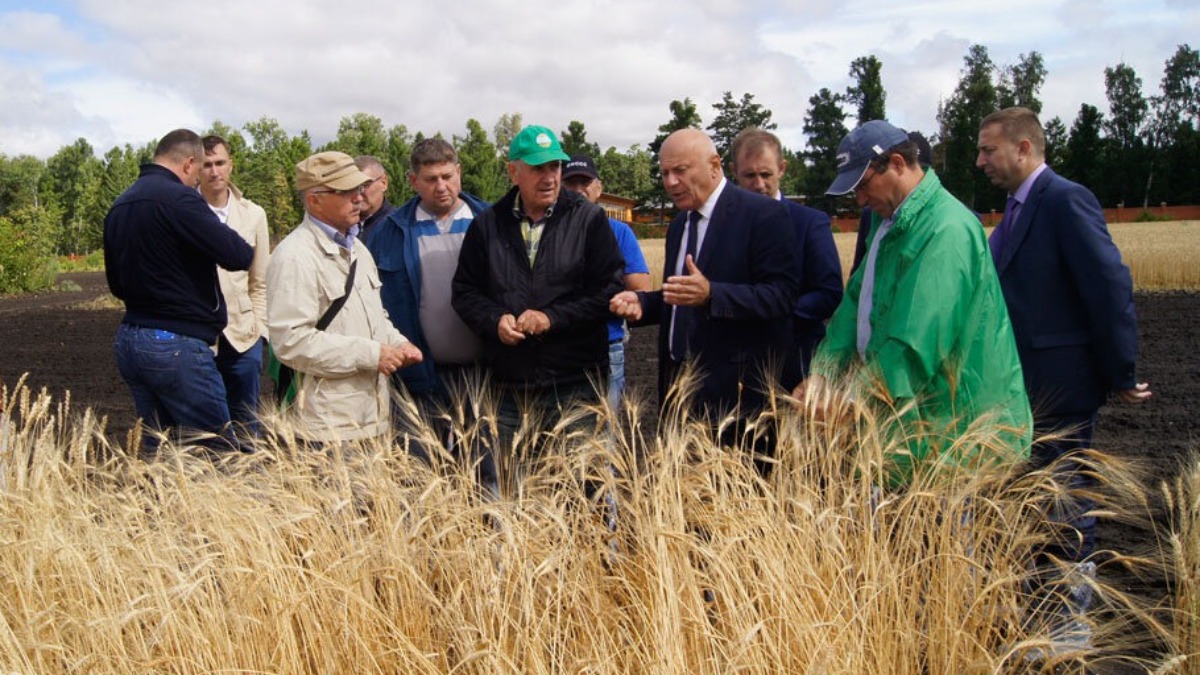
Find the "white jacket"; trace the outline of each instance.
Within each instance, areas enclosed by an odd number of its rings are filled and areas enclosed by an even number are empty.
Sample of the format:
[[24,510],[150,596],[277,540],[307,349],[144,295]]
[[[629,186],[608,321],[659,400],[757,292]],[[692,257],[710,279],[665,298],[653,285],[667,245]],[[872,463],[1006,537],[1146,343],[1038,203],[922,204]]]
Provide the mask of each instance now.
[[[400,344],[406,340],[391,323],[381,303],[379,273],[364,243],[355,241],[352,251],[339,246],[307,216],[280,244],[272,254],[267,275],[267,310],[269,338],[278,360],[294,369],[301,378],[297,398],[286,414],[290,422],[298,424],[297,434],[314,441],[333,442],[381,436],[390,432],[389,380],[378,371],[381,344]],[[315,324],[332,302],[343,295],[352,259],[358,261],[354,286],[347,301],[325,331],[318,331]]]
[[255,251],[249,271],[229,271],[218,266],[218,280],[227,305],[227,325],[223,332],[224,337],[238,352],[244,352],[252,347],[258,339],[267,335],[267,303],[266,278],[270,252],[268,220],[264,210],[253,202],[243,197],[239,189],[230,184],[230,194],[227,225],[238,233]]

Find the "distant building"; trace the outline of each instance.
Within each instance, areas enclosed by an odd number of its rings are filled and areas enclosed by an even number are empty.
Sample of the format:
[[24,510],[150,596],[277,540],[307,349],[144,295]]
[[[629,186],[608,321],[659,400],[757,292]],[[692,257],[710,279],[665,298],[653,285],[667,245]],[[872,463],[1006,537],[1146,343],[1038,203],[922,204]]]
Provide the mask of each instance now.
[[602,207],[608,217],[628,223],[633,223],[633,209],[636,204],[635,200],[607,193],[602,193],[599,198],[597,203]]

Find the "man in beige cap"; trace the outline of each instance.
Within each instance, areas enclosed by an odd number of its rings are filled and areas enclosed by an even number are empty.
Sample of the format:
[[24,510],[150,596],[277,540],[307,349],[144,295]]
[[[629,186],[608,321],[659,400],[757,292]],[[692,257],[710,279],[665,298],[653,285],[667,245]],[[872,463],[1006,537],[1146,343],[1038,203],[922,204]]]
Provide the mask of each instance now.
[[364,188],[371,179],[359,170],[349,155],[333,151],[314,154],[296,165],[296,187],[302,197],[306,213],[304,220],[280,243],[271,258],[267,276],[267,318],[270,341],[279,361],[295,370],[299,379],[297,394],[287,413],[297,426],[298,436],[322,443],[349,441],[383,436],[391,432],[387,378],[398,369],[422,360],[421,352],[394,328],[381,304],[379,275],[374,261],[364,245],[356,245]]

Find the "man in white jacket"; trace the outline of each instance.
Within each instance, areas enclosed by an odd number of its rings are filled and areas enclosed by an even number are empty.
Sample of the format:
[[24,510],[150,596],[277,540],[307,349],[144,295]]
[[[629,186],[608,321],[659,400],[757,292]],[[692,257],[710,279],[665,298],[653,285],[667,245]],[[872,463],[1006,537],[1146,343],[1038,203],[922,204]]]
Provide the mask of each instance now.
[[219,220],[239,234],[255,250],[249,271],[232,271],[218,268],[218,278],[227,309],[227,324],[219,339],[216,357],[216,363],[224,383],[231,419],[238,431],[257,437],[259,430],[258,409],[263,358],[263,340],[266,336],[266,276],[270,250],[267,216],[262,208],[244,196],[230,181],[233,164],[229,143],[219,135],[208,135],[202,139],[205,155],[200,174],[200,193]]
[[[421,361],[422,353],[394,328],[382,306],[378,270],[366,246],[357,241],[364,187],[371,179],[356,167],[352,156],[330,150],[310,156],[296,165],[296,186],[302,196],[306,213],[303,221],[279,245],[272,256],[267,275],[267,311],[270,342],[280,362],[294,369],[300,379],[297,395],[286,414],[297,427],[297,434],[313,442],[332,443],[386,436],[391,432],[388,377],[398,369]],[[347,299],[323,330],[316,325],[323,315],[344,295]]]

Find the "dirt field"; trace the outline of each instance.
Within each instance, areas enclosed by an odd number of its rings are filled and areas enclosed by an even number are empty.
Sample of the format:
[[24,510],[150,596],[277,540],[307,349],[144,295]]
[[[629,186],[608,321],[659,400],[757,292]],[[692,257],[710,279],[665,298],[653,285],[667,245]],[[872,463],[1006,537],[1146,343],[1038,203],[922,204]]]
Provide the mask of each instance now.
[[[31,296],[0,298],[0,382],[11,387],[22,373],[28,371],[31,388],[46,388],[58,399],[69,389],[73,407],[80,412],[86,405],[109,418],[110,435],[122,441],[133,419],[132,399],[116,371],[111,344],[122,311],[85,309],[79,306],[107,292],[103,273],[80,273],[63,276],[82,287],[81,291],[43,293]],[[1142,407],[1110,405],[1101,412],[1096,445],[1120,456],[1145,461],[1152,485],[1175,475],[1177,464],[1195,448],[1200,437],[1200,419],[1191,408],[1200,396],[1200,293],[1146,293],[1137,296],[1141,335],[1140,377],[1151,382],[1156,397]],[[626,366],[629,383],[651,400],[655,396],[657,328],[635,329]],[[1153,546],[1155,535],[1106,524],[1101,531],[1102,543],[1130,553]],[[1161,580],[1126,577],[1119,582],[1126,589],[1156,597],[1165,590]]]

